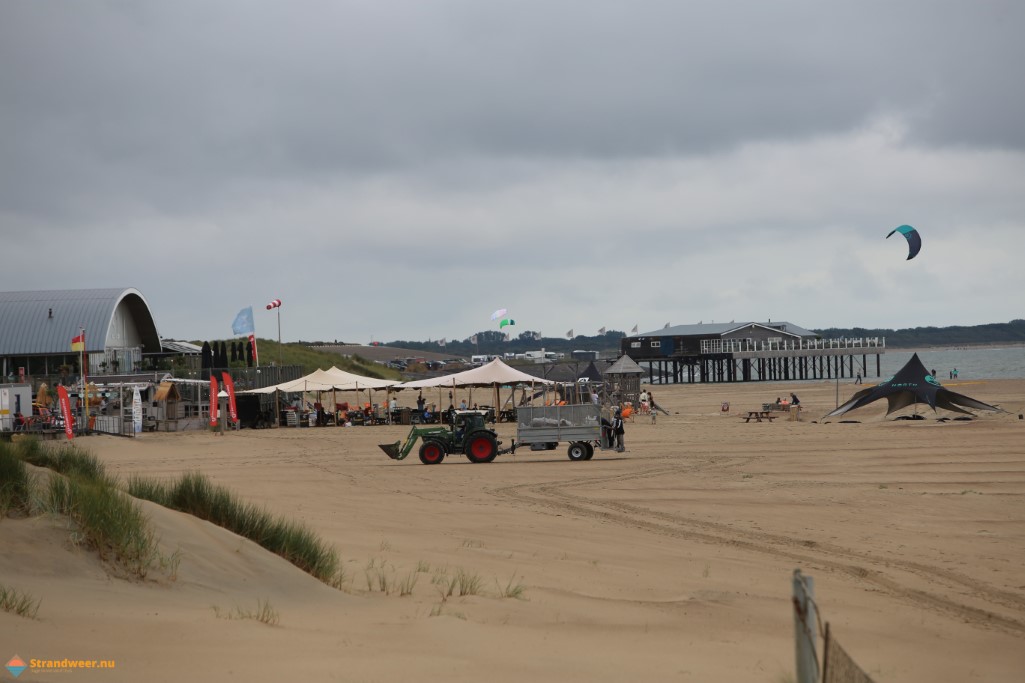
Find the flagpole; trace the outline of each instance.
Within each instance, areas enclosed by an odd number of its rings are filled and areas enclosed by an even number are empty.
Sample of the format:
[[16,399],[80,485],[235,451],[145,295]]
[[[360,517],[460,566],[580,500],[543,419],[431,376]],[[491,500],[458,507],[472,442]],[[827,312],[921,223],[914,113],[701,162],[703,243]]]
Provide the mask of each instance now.
[[88,385],[87,376],[86,353],[85,332],[84,328],[80,328],[82,340],[82,367],[83,389],[84,402],[83,405],[83,417],[84,433],[88,436]]

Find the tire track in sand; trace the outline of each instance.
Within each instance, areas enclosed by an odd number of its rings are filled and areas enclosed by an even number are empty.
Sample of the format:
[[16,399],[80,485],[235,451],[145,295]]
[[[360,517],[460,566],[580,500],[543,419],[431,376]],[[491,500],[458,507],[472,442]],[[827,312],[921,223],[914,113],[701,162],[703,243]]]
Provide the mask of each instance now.
[[[520,505],[526,505],[608,522],[676,539],[734,548],[788,560],[804,566],[840,572],[905,602],[974,624],[1019,636],[1025,635],[1025,597],[983,583],[979,579],[928,564],[875,555],[832,544],[812,542],[769,533],[738,529],[727,525],[698,519],[677,513],[655,512],[637,505],[588,497],[583,493],[589,487],[696,470],[723,469],[737,466],[737,459],[716,459],[691,464],[657,465],[630,473],[593,477],[582,477],[551,482],[522,484],[485,490],[490,494]],[[910,574],[927,583],[927,589],[912,587],[901,573]],[[1003,610],[999,612],[969,604],[967,599]]]

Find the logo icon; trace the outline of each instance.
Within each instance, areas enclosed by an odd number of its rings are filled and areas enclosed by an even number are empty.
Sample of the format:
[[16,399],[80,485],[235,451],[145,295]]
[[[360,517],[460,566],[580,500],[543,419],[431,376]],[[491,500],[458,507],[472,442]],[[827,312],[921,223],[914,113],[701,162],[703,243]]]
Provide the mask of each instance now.
[[6,667],[12,675],[16,678],[28,667],[22,659],[17,655],[16,655],[6,663]]

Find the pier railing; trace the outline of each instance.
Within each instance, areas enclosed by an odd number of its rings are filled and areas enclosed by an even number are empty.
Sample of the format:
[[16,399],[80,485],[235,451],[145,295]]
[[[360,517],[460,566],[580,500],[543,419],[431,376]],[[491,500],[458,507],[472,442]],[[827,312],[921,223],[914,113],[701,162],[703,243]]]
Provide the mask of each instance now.
[[700,354],[709,354],[782,351],[806,351],[876,349],[885,349],[885,337],[822,339],[797,339],[776,337],[765,339],[705,339],[700,341]]

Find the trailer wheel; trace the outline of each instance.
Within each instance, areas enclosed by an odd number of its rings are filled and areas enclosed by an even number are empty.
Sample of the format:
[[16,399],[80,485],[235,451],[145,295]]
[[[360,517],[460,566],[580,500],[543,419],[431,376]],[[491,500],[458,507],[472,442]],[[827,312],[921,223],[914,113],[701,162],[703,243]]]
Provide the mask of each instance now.
[[574,442],[569,445],[567,453],[570,460],[574,461],[587,460],[587,445],[582,442]]
[[437,441],[427,441],[422,444],[419,451],[419,457],[422,463],[427,465],[438,464],[442,462],[445,456],[445,450]]
[[465,447],[465,454],[470,461],[476,463],[488,463],[493,461],[497,455],[498,447],[494,436],[486,432],[471,435]]
[[586,451],[585,460],[592,460],[594,453],[594,444],[590,442],[585,442]]

